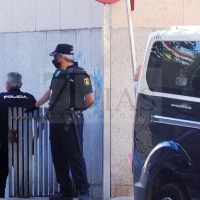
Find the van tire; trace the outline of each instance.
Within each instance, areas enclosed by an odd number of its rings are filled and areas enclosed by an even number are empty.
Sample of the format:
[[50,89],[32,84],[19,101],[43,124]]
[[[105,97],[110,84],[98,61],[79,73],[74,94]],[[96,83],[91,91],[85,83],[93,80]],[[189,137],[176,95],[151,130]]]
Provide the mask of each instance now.
[[189,200],[187,193],[183,186],[179,184],[167,184],[162,187],[161,188],[156,195],[155,199],[153,200]]

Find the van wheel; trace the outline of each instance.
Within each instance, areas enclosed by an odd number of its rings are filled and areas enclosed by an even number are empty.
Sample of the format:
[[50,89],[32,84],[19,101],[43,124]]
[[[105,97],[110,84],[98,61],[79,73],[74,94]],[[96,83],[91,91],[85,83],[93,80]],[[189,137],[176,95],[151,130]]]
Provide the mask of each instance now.
[[187,200],[189,199],[186,191],[183,186],[182,186],[179,184],[168,184],[161,187],[161,188],[158,192],[155,198],[155,200]]

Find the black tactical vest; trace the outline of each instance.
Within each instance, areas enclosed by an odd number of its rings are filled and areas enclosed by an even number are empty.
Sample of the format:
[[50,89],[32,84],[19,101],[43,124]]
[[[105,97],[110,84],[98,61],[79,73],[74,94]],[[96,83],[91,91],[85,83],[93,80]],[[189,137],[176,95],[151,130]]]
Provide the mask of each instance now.
[[48,111],[54,113],[64,113],[64,111],[70,108],[70,78],[72,75],[73,74],[85,74],[89,77],[84,69],[80,68],[76,62],[75,65],[71,67],[70,66],[67,70],[57,69],[54,74],[53,77],[51,84],[51,96],[50,98]]

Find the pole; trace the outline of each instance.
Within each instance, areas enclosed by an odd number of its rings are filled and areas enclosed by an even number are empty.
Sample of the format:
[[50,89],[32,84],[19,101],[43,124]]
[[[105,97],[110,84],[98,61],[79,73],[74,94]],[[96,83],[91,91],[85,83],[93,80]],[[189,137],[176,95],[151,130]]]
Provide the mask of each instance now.
[[[134,36],[133,27],[132,16],[131,9],[131,5],[130,0],[126,0],[126,2],[127,15],[128,23],[129,35],[130,43],[131,59],[132,66],[133,80],[134,82],[134,74],[136,65],[135,48]],[[135,95],[135,90],[134,93]]]

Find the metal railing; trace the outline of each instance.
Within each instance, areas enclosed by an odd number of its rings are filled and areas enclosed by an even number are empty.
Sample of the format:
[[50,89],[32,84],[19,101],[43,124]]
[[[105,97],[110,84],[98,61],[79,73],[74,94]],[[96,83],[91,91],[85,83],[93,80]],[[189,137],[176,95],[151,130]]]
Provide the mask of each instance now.
[[9,108],[9,197],[37,197],[48,196],[57,192],[58,190],[58,185],[56,181],[55,172],[53,166],[51,154],[50,144],[49,137],[49,123],[44,116],[45,111],[42,107],[40,110],[34,112],[34,114],[30,113],[24,113],[22,108]]

